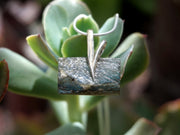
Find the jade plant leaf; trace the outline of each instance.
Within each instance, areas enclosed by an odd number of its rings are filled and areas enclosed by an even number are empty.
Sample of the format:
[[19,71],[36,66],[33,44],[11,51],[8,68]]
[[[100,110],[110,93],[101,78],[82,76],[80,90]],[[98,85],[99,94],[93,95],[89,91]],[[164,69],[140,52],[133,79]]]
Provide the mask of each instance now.
[[[78,34],[74,29],[72,24],[71,23],[69,30],[72,36],[68,38],[64,42],[62,46],[61,50],[63,57],[83,57],[87,56],[87,37],[82,35],[76,35]],[[82,18],[79,20],[78,20],[76,24],[77,28],[84,32],[87,32],[87,30],[92,29],[94,33],[97,33],[99,29],[97,24],[90,15],[86,18]],[[99,37],[94,37],[94,47],[96,48],[98,45],[99,41]]]
[[56,70],[58,69],[58,63],[56,59],[49,49],[45,42],[43,40],[40,35],[30,35],[32,36],[28,36],[26,39],[29,45],[41,60],[43,61],[48,65]]
[[[97,33],[99,29],[98,25],[94,19],[93,19],[91,15],[87,16],[87,18],[82,18],[77,21],[76,25],[78,29],[84,32],[87,32],[88,29],[92,29],[94,33]],[[72,24],[71,24],[69,29],[71,34],[71,35],[75,35],[78,34],[74,29]]]
[[4,59],[7,61],[9,69],[10,75],[9,81],[9,85],[8,90],[9,90],[15,93],[24,95],[31,96],[48,99],[55,100],[64,100],[65,96],[59,95],[57,89],[57,82],[54,81],[45,75],[46,74],[39,69],[39,68],[29,61],[23,57],[9,50],[4,48],[0,48],[0,61]]
[[63,27],[62,30],[62,38],[61,42],[63,43],[65,40],[71,36],[71,34],[68,28],[67,27]]
[[144,35],[139,33],[133,33],[125,39],[122,43],[111,56],[112,57],[118,57],[128,48],[132,45],[134,45],[133,53],[132,54],[130,58],[128,59],[123,78],[121,80],[121,84],[124,84],[132,80],[144,71],[147,67],[149,63],[149,53],[147,47],[146,40]]
[[87,48],[87,40],[86,36],[78,35],[74,35],[76,36],[73,36],[69,38],[64,42],[62,47],[61,50],[63,57],[83,57],[87,56],[87,50],[86,52]]
[[82,123],[75,122],[77,123],[72,123],[66,124],[62,126],[59,128],[57,128],[57,129],[46,134],[47,135],[85,135],[86,133],[84,127],[80,124]]
[[3,61],[0,61],[0,103],[2,101],[3,97],[4,97],[8,87],[9,73],[8,65],[6,61],[5,60],[1,60]]
[[[102,57],[108,57],[113,51],[117,46],[121,38],[123,30],[123,23],[124,25],[123,19],[122,21],[119,17],[118,21],[117,28],[111,33],[107,35],[103,36],[100,37],[100,42],[104,40],[108,41],[107,42],[107,45],[102,55]],[[115,18],[113,17],[110,18],[105,22],[101,28],[100,27],[99,33],[103,33],[108,31],[112,29],[114,25]]]
[[155,118],[156,123],[162,128],[162,132],[161,130],[160,135],[179,135],[180,131],[179,124],[180,126],[180,99],[175,99],[177,100],[171,101],[169,102],[160,107],[159,112]]
[[160,133],[160,128],[155,124],[152,122],[151,122],[144,118],[140,118],[142,119],[139,119],[127,133],[124,134],[127,135],[158,135],[159,131]]
[[62,36],[62,31],[63,27],[69,27],[74,18],[80,14],[90,14],[90,12],[86,5],[80,1],[78,0],[73,0],[73,3],[72,0],[57,0],[52,2],[46,7],[46,8],[43,14],[43,25],[45,33],[46,39],[48,43],[53,50],[58,56],[62,56],[61,51],[60,51],[62,43],[61,44]]
[[121,58],[121,66],[120,71],[121,69],[120,73],[121,71],[121,80],[124,74],[127,62],[133,51],[134,47],[134,45],[133,45],[131,46],[124,52],[117,57],[120,58]]

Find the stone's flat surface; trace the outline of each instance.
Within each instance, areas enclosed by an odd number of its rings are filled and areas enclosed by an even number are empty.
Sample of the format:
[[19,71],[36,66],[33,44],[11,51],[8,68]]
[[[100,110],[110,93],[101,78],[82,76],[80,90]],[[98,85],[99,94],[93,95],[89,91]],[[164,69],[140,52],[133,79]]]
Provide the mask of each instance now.
[[100,95],[119,94],[120,92],[120,59],[118,58],[102,58],[97,62],[97,66],[95,72],[95,78],[93,81],[90,72],[89,66],[87,62],[87,58],[83,57],[70,57],[68,58],[59,58],[58,63],[59,64],[58,71],[58,85],[59,93],[62,94],[69,94],[90,95]]

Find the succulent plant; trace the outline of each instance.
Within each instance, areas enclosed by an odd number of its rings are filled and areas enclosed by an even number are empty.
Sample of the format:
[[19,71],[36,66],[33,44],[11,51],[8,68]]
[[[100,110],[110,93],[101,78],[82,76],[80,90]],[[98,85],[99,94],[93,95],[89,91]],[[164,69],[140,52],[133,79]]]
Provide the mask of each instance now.
[[[81,30],[86,32],[88,29],[92,29],[95,33],[108,31],[113,27],[114,21],[114,17],[108,18],[100,28],[91,15],[91,13],[87,6],[82,2],[78,0],[57,0],[50,3],[46,8],[43,14],[43,21],[42,19],[46,42],[40,34],[31,35],[27,37],[27,43],[42,61],[50,68],[45,72],[43,71],[34,64],[22,56],[5,48],[0,48],[0,88],[2,88],[1,95],[7,88],[7,81],[9,76],[9,83],[8,90],[15,93],[27,96],[31,96],[41,98],[48,99],[51,103],[56,112],[58,120],[64,125],[56,130],[49,133],[47,135],[63,134],[61,133],[71,134],[76,132],[80,135],[85,134],[87,117],[87,114],[90,109],[97,105],[98,102],[102,100],[105,96],[73,96],[60,95],[58,92],[58,84],[57,80],[58,68],[58,57],[87,57],[87,42],[86,36],[80,35],[73,29],[72,25],[74,18],[80,14],[88,15],[88,18],[83,18],[77,21],[77,27]],[[95,50],[103,39],[107,41],[107,45],[103,54],[102,57],[121,58],[121,85],[123,85],[135,78],[145,70],[149,62],[149,55],[146,43],[146,40],[144,35],[140,33],[134,33],[129,36],[119,45],[123,30],[123,20],[119,18],[116,30],[110,34],[99,37],[95,37],[94,41],[95,43]],[[127,135],[134,134],[134,132],[130,131]],[[134,45],[133,52],[132,51],[132,45]]]

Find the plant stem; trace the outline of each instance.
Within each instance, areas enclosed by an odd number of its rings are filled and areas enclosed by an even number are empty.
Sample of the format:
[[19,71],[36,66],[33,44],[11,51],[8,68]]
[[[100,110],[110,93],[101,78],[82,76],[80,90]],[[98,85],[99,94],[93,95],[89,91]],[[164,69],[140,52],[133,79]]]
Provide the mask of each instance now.
[[110,111],[109,102],[109,98],[105,98],[104,101],[104,107],[105,119],[105,123],[106,135],[110,135]]
[[100,103],[99,102],[97,109],[98,113],[99,129],[99,134],[102,135],[110,135],[110,115],[109,104],[109,100],[110,99],[106,98]]
[[67,102],[65,101],[50,101],[51,104],[55,112],[57,119],[58,120],[60,124],[66,124],[70,122],[68,113]]
[[79,96],[74,95],[72,96],[71,97],[67,99],[68,106],[68,110],[70,122],[81,122],[82,124],[82,113],[80,109],[80,107]]
[[101,101],[97,106],[98,118],[99,132],[100,135],[104,135],[104,126],[103,113],[103,104]]

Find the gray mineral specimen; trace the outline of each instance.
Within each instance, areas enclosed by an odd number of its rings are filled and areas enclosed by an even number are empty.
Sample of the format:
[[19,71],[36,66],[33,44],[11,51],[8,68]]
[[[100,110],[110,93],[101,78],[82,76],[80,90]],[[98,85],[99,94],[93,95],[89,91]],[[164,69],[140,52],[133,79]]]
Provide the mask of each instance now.
[[59,64],[58,71],[59,69],[58,76],[58,85],[59,93],[62,94],[68,94],[89,95],[100,95],[119,94],[120,92],[120,59],[118,58],[102,58],[97,62],[97,66],[95,72],[95,79],[93,80],[91,76],[89,66],[87,62],[87,58],[83,57],[71,57],[67,58],[59,58],[58,63]]

